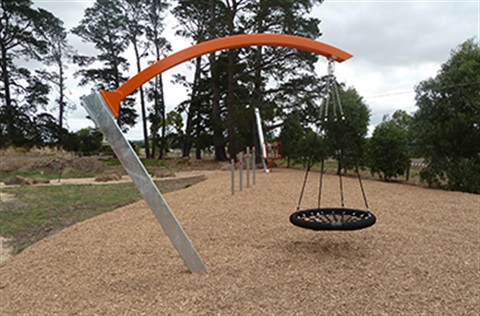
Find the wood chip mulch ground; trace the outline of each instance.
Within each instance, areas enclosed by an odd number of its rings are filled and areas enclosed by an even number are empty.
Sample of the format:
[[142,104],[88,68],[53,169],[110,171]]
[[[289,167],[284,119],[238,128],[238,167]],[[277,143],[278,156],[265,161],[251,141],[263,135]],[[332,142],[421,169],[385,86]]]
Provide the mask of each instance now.
[[[230,195],[230,172],[220,171],[208,174],[206,181],[184,190],[168,193],[165,197],[209,268],[209,273],[190,274],[144,201],[139,202],[75,225],[37,243],[0,265],[0,315],[95,315],[194,315],[211,314],[236,315],[291,314],[306,315],[480,315],[480,309],[480,195],[434,190],[377,181],[364,181],[371,207],[378,219],[376,225],[365,230],[348,232],[319,232],[309,231],[290,225],[288,218],[296,206],[304,173],[300,171],[276,169],[270,174],[257,173],[257,182],[255,186]],[[338,178],[326,175],[323,199],[328,206],[339,206]],[[354,178],[344,178],[347,206],[362,208],[362,197]],[[311,174],[302,208],[316,207],[318,174]]]

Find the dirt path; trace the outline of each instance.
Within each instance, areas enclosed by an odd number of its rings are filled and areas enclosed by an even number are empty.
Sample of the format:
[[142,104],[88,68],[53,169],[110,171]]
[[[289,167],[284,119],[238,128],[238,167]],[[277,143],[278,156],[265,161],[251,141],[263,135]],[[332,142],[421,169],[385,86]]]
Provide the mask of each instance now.
[[[139,202],[75,225],[28,248],[23,252],[0,265],[0,315],[92,314],[250,315],[271,314],[328,315],[478,315],[480,311],[480,246],[480,195],[434,190],[375,181],[364,181],[371,207],[378,218],[377,224],[367,230],[350,232],[311,232],[292,226],[287,219],[296,204],[304,173],[298,171],[276,170],[269,174],[257,174],[257,186],[230,195],[230,177],[228,172],[210,173],[206,181],[187,189],[166,194],[166,199],[209,268],[209,273],[190,274],[143,200]],[[361,195],[354,179],[346,178],[344,182],[348,207],[362,207]],[[329,205],[338,205],[337,177],[325,176],[323,201]],[[309,181],[304,202],[304,209],[316,205],[317,178],[312,176]]]
[[0,237],[0,264],[9,259],[12,255],[13,248],[8,244],[9,241],[10,240],[1,236]]
[[[132,181],[130,177],[124,175],[121,180],[112,181],[100,182],[95,181],[95,178],[70,178],[60,179],[60,181],[53,179],[49,183],[43,184],[34,184],[37,186],[45,186],[73,184],[73,185],[80,184],[90,184],[101,185],[108,184],[127,183]],[[196,170],[192,171],[184,171],[175,173],[175,177],[158,178],[154,178],[155,181],[159,181],[171,179],[177,179],[193,177],[203,175],[207,175],[218,171],[214,170]],[[12,187],[16,185],[6,185],[2,182],[0,182],[0,189],[7,187]]]
[[[10,258],[12,253],[13,249],[8,243],[9,239],[0,236],[0,264]],[[0,202],[3,203],[9,202],[14,200],[14,196],[10,194],[4,192],[0,192]]]

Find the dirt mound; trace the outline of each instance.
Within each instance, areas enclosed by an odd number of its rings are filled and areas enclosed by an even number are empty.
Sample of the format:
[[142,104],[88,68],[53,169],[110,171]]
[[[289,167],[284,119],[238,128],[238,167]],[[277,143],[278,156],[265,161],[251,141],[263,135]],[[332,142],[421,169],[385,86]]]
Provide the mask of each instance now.
[[164,168],[160,168],[155,171],[154,176],[156,178],[162,178],[171,177],[175,177],[175,173],[172,170]]
[[5,186],[6,185],[23,185],[42,184],[46,184],[50,183],[50,180],[46,178],[38,177],[31,178],[26,178],[22,176],[17,175],[13,177],[4,181]]
[[108,167],[97,157],[66,158],[52,157],[45,157],[32,162],[22,168],[22,170],[27,171],[36,171],[41,170],[45,172],[62,172],[65,170],[69,170],[73,169],[81,172],[90,173],[100,173],[105,171]]
[[19,170],[25,166],[31,164],[33,160],[31,157],[23,156],[10,156],[0,155],[0,172],[10,173]]
[[117,181],[121,180],[121,175],[118,174],[113,172],[105,172],[95,177],[95,181],[98,182],[102,182]]

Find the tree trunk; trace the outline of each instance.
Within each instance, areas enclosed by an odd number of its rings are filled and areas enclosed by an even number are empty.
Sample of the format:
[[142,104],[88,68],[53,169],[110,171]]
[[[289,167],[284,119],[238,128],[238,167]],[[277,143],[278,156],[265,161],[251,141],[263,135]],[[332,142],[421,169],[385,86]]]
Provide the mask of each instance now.
[[[211,121],[213,133],[213,139],[215,155],[215,160],[220,161],[227,161],[227,158],[225,150],[225,145],[223,135],[224,129],[221,118],[220,97],[221,94],[219,82],[219,75],[217,70],[216,55],[214,52],[209,55],[210,70],[212,82],[212,114]],[[215,23],[216,15],[215,13],[216,1],[210,0],[210,13],[209,30],[208,30],[210,39],[213,39],[217,37],[217,31]]]
[[[143,87],[141,86],[139,87],[140,97],[141,110],[142,120],[142,124],[144,143],[146,158],[150,158],[152,157],[150,151],[148,136],[148,133],[147,118],[145,100]],[[139,73],[141,72],[141,68],[140,59],[137,42],[136,39],[133,39],[132,42],[135,54],[137,70],[138,74]]]
[[[166,116],[165,111],[165,96],[163,92],[163,79],[162,74],[155,76],[156,83],[154,87],[158,90],[156,91],[158,95],[154,96],[156,101],[158,99],[159,104],[157,103],[155,107],[155,111],[160,110],[162,117],[162,135],[160,138],[160,147],[158,150],[158,159],[163,159],[163,153],[165,150],[165,129],[166,125],[165,120]],[[155,57],[160,61],[160,49],[156,43],[155,48]],[[158,118],[158,111],[155,117]],[[158,125],[156,128],[158,129]]]
[[185,140],[183,150],[183,157],[190,157],[190,152],[192,145],[192,135],[191,135],[193,127],[192,126],[193,117],[196,115],[197,109],[197,99],[200,79],[201,73],[201,57],[197,57],[195,63],[195,72],[194,79],[192,87],[191,97],[189,109],[187,116],[186,129]]
[[65,108],[64,99],[64,86],[63,65],[61,60],[62,59],[58,60],[59,74],[59,102],[58,133],[57,147],[60,151],[63,147],[63,121]]
[[[262,46],[257,46],[255,57],[254,76],[254,94],[253,92],[254,98],[253,103],[254,107],[261,108],[260,106],[263,102],[262,83],[261,71],[262,51]],[[257,161],[261,159],[261,146],[258,133],[258,129],[262,127],[257,127],[257,122],[255,118],[254,109],[252,109],[253,116],[253,122],[252,143],[255,147],[259,149],[255,153]]]
[[160,106],[162,122],[161,135],[159,151],[158,159],[163,159],[166,145],[166,140],[165,136],[166,128],[166,112],[164,96],[163,85],[163,80],[162,75],[158,75],[158,90],[160,93]]
[[[263,48],[262,46],[257,46],[255,51],[254,68],[254,80],[253,103],[254,107],[261,109],[263,104],[264,94],[262,87],[262,70]],[[265,2],[261,0],[258,3],[259,8],[258,13],[256,19],[256,33],[265,33],[266,29],[265,23],[265,18],[267,14],[266,10],[267,10]],[[255,153],[257,161],[261,159],[261,146],[258,133],[258,128],[255,117],[254,109],[252,109],[253,124],[252,140],[252,144],[258,149]]]
[[201,149],[200,147],[196,147],[195,149],[196,157],[197,160],[201,160],[202,158],[201,153]]
[[12,143],[13,138],[12,138],[15,133],[14,115],[13,106],[11,98],[9,80],[9,75],[7,61],[7,51],[5,46],[2,41],[1,51],[2,55],[1,65],[3,77],[2,78],[4,86],[5,109],[4,114],[5,112],[5,120],[7,124],[7,134],[8,136],[5,142],[6,147]]
[[200,142],[200,135],[202,134],[202,130],[201,121],[199,118],[197,121],[197,125],[195,131],[196,131],[195,140],[195,148],[196,158],[197,160],[201,160],[202,158],[202,149],[204,149],[205,148],[200,145],[202,145]]
[[[152,138],[152,149],[151,153],[152,157],[156,156],[157,139],[157,135],[159,128],[158,123],[158,118],[159,114],[158,111],[159,101],[155,91],[154,102],[154,116],[153,121],[151,126],[152,130],[151,132]],[[154,88],[155,90],[158,86],[158,77],[160,76],[156,76],[154,80]]]
[[211,76],[212,78],[212,119],[213,139],[215,154],[215,160],[220,161],[228,161],[225,150],[225,145],[223,137],[223,128],[220,113],[221,113],[220,106],[220,88],[218,82],[218,76],[216,66],[216,60],[215,53],[209,54]]
[[[227,98],[226,102],[227,104],[228,118],[229,116],[227,129],[228,133],[228,148],[230,159],[235,159],[238,150],[237,146],[236,127],[236,122],[234,118],[235,112],[235,98],[234,96],[236,85],[235,75],[236,71],[236,65],[235,63],[237,54],[235,49],[230,49],[227,53],[228,62],[227,75],[228,86],[227,89]],[[237,13],[238,5],[237,0],[232,0],[231,3],[227,0],[227,7],[229,8],[229,12],[228,27],[229,35],[235,35],[235,18]]]
[[227,132],[228,130],[228,150],[230,159],[235,159],[237,152],[236,127],[234,116],[235,112],[235,100],[234,96],[236,83],[234,77],[235,79],[235,57],[236,53],[235,50],[228,50],[228,80],[227,103],[227,109],[229,118],[228,123]]

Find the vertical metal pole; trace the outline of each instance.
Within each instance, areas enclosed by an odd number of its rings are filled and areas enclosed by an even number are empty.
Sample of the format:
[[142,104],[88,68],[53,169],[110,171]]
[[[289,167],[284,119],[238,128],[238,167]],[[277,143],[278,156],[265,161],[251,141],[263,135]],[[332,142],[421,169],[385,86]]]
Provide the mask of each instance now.
[[247,147],[246,152],[246,165],[247,173],[246,171],[247,188],[251,187],[250,186],[250,159],[251,161],[250,153],[250,149],[251,148]]
[[252,165],[253,181],[253,185],[255,185],[256,181],[256,158],[255,147],[252,147]]
[[235,163],[234,159],[231,159],[231,195],[234,195],[234,186],[235,170]]
[[239,165],[240,163],[239,170],[239,191],[242,191],[243,172],[243,153],[240,153],[239,156]]
[[145,168],[115,121],[114,117],[109,109],[107,104],[100,93],[94,93],[82,99],[82,103],[89,115],[106,137],[111,147],[119,160],[132,179],[134,183],[149,206],[174,246],[191,272],[207,271],[207,268],[185,232]]
[[257,124],[257,126],[259,138],[261,149],[261,154],[263,166],[265,172],[269,172],[269,171],[266,164],[267,154],[266,144],[265,144],[262,126],[260,113],[258,108],[255,108],[255,112]]

